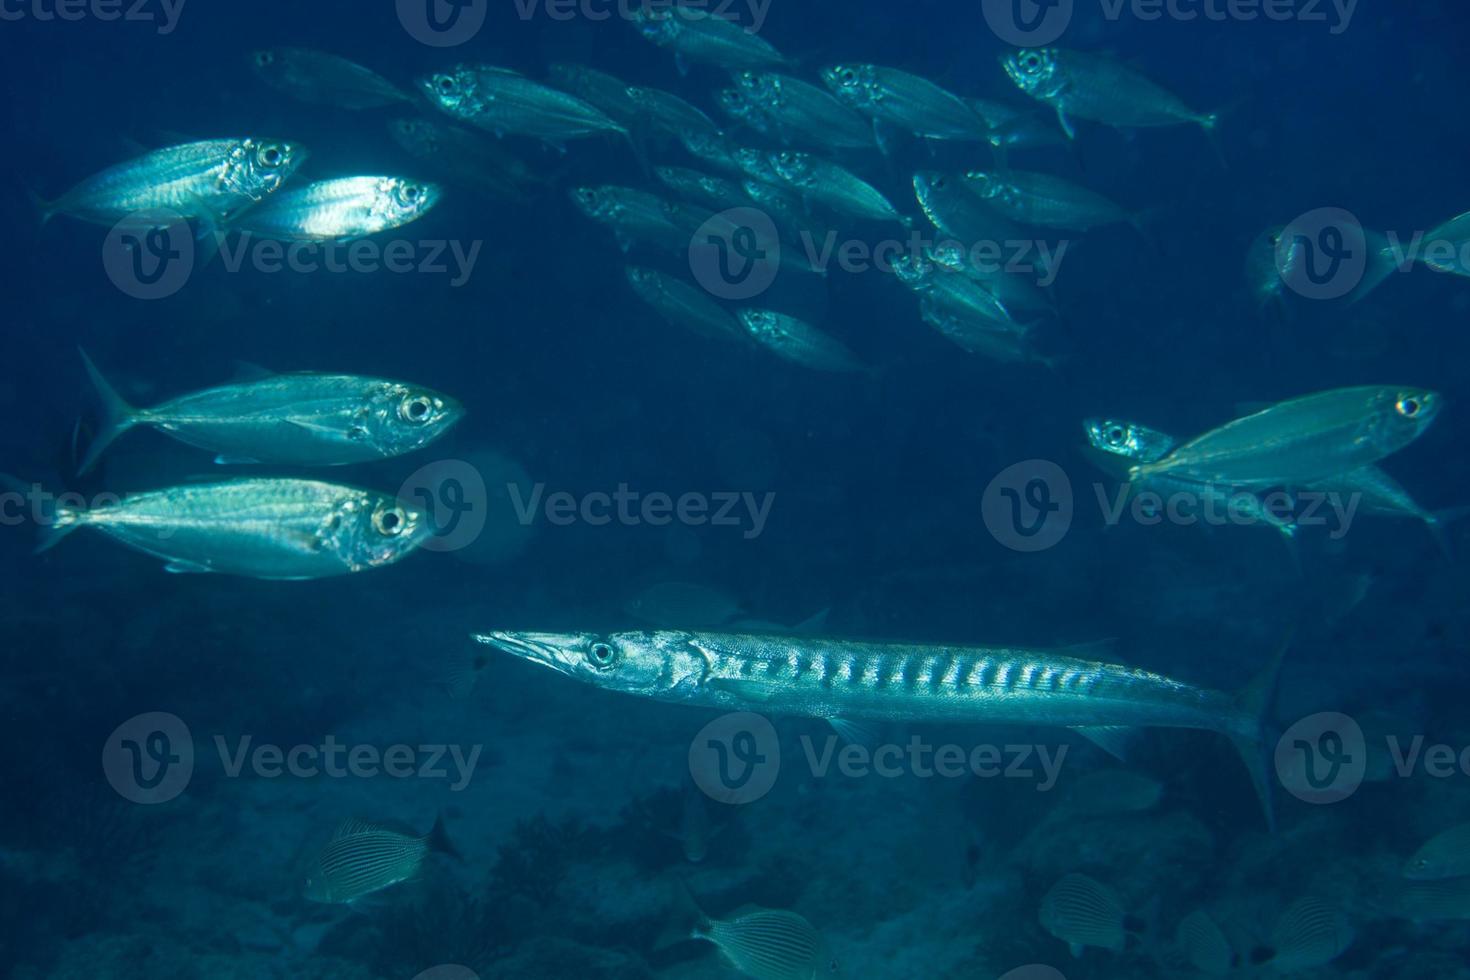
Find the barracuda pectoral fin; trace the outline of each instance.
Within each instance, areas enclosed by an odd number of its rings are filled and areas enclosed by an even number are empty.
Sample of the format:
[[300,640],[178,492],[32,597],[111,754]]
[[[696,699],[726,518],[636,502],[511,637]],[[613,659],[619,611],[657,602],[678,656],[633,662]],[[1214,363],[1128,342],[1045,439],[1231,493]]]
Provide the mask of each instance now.
[[838,736],[848,743],[870,748],[877,746],[881,740],[881,730],[875,725],[838,718],[828,718],[828,722]]
[[726,693],[745,701],[754,702],[767,702],[773,697],[773,691],[768,685],[755,681],[730,678],[712,678],[706,681],[706,686],[714,690]]
[[1071,730],[1085,738],[1119,761],[1125,762],[1130,744],[1137,733],[1136,729],[1126,727],[1106,726],[1073,726]]

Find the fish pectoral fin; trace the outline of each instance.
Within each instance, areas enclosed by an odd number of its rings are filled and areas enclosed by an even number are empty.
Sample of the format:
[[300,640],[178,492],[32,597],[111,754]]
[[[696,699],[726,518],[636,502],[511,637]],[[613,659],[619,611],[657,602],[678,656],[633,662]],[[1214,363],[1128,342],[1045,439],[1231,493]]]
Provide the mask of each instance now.
[[164,569],[169,574],[201,574],[212,573],[214,570],[205,564],[178,559],[174,559],[165,564]]
[[1087,739],[1107,753],[1120,761],[1126,761],[1128,747],[1136,733],[1136,729],[1117,726],[1072,726],[1072,730]]
[[765,702],[770,700],[773,692],[769,686],[759,682],[747,680],[728,678],[713,678],[706,681],[706,685],[712,689],[730,694],[742,700],[756,702]]
[[1056,110],[1059,124],[1069,140],[1075,140],[1076,137],[1075,130],[1071,121],[1063,109],[1059,107]]
[[876,725],[839,718],[828,718],[828,723],[833,729],[845,742],[870,748],[878,745],[881,739],[881,731]]
[[262,461],[254,458],[227,454],[218,454],[214,460],[215,465],[246,465],[257,464]]

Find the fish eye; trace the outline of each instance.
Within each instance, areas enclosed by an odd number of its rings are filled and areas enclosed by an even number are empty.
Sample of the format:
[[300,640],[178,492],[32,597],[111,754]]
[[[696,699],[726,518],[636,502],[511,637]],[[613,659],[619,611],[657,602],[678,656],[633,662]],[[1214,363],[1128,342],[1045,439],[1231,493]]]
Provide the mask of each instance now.
[[1395,407],[1396,411],[1405,418],[1412,419],[1419,415],[1423,409],[1423,402],[1415,396],[1404,396],[1397,401]]
[[616,659],[616,652],[612,646],[604,642],[596,642],[589,647],[587,653],[587,660],[596,669],[603,670],[611,667]]
[[395,194],[401,204],[411,206],[420,202],[425,197],[425,188],[420,185],[410,183],[401,185],[396,188]]
[[930,183],[933,188],[942,190],[946,188],[948,184],[948,180],[947,177],[941,175],[933,178]]
[[422,424],[432,417],[434,406],[433,400],[424,395],[407,396],[399,405],[399,416],[406,422]]
[[278,144],[268,144],[261,147],[257,153],[257,160],[260,165],[269,169],[279,168],[285,162],[286,156],[285,150]]
[[842,70],[839,74],[841,81],[849,85],[856,84],[858,80],[857,72],[851,68],[847,68]]
[[1033,74],[1038,72],[1042,69],[1043,61],[1041,55],[1033,51],[1022,55],[1019,60],[1019,65],[1023,71],[1029,74]]
[[435,77],[434,82],[435,86],[440,93],[447,95],[452,95],[458,90],[458,83],[452,76],[446,75],[440,75]]
[[1123,444],[1126,440],[1127,433],[1121,426],[1115,426],[1108,429],[1105,434],[1105,438],[1110,444],[1117,445]]
[[395,506],[377,510],[373,515],[372,522],[374,529],[380,534],[386,537],[395,537],[402,533],[408,523],[408,515],[403,508]]
[[255,54],[255,62],[258,67],[268,67],[274,63],[275,58],[273,53],[269,51],[260,51]]

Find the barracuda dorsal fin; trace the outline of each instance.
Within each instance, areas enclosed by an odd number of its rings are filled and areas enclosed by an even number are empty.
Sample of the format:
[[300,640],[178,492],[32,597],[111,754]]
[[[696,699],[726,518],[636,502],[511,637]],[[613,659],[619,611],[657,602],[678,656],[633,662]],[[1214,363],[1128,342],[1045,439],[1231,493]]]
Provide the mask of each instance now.
[[773,696],[773,690],[767,685],[757,681],[729,678],[711,678],[706,682],[707,686],[715,690],[725,692],[745,701],[760,703],[768,702]]
[[1128,748],[1137,730],[1132,728],[1117,726],[1073,726],[1071,730],[1087,739],[1120,762],[1126,762]]

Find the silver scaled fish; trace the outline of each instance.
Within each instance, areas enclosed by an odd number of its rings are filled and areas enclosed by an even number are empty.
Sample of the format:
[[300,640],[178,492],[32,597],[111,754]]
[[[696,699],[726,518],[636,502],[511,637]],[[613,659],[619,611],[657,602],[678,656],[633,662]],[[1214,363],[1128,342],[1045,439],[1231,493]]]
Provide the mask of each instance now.
[[787,61],[780,52],[756,33],[716,12],[689,5],[660,5],[648,4],[633,12],[632,23],[643,37],[654,44],[673,52],[681,72],[687,72],[690,62],[702,63],[732,71],[781,67]]
[[157,150],[89,177],[54,201],[37,200],[43,223],[58,213],[95,223],[108,224],[138,212],[168,211],[189,219],[211,219],[232,214],[266,199],[290,179],[308,155],[299,144],[280,140],[245,138],[206,140]]
[[259,77],[273,88],[300,101],[355,110],[375,108],[413,101],[410,95],[372,70],[334,54],[296,47],[282,47],[255,51],[250,57],[252,66]]
[[206,389],[143,410],[129,406],[83,353],[84,363],[103,404],[104,421],[78,470],[85,473],[116,438],[136,426],[147,425],[186,444],[217,453],[216,463],[267,463],[308,466],[343,465],[397,456],[418,450],[444,435],[465,413],[454,399],[425,387],[370,377],[313,373],[283,374]]
[[1082,119],[1122,128],[1140,128],[1195,124],[1210,132],[1218,125],[1218,114],[1195,112],[1176,96],[1124,63],[1107,56],[1056,48],[1026,49],[1001,58],[1005,71],[1022,92],[1054,109],[1060,125],[1069,138],[1076,138],[1072,119]]
[[866,64],[844,64],[822,69],[822,79],[837,98],[852,108],[878,121],[886,122],[918,137],[942,140],[988,141],[991,129],[966,101],[922,77],[895,69]]
[[419,80],[419,85],[432,104],[456,119],[498,135],[518,134],[558,145],[567,140],[611,133],[628,135],[627,128],[593,105],[571,94],[527,78],[514,70],[488,65],[461,65]]
[[132,494],[88,509],[59,506],[39,550],[45,550],[78,528],[94,528],[137,550],[163,559],[170,573],[217,573],[271,580],[302,580],[341,575],[394,564],[419,547],[435,531],[423,513],[384,494],[312,480],[265,478],[194,484]]
[[869,369],[845,344],[814,326],[793,316],[769,310],[741,309],[737,315],[746,332],[756,343],[788,361],[813,370],[832,372],[862,372]]
[[349,241],[404,226],[424,216],[442,200],[442,189],[436,184],[395,176],[356,176],[319,181],[273,197],[268,203],[248,211],[237,220],[227,224],[229,229],[281,241],[306,242]]

